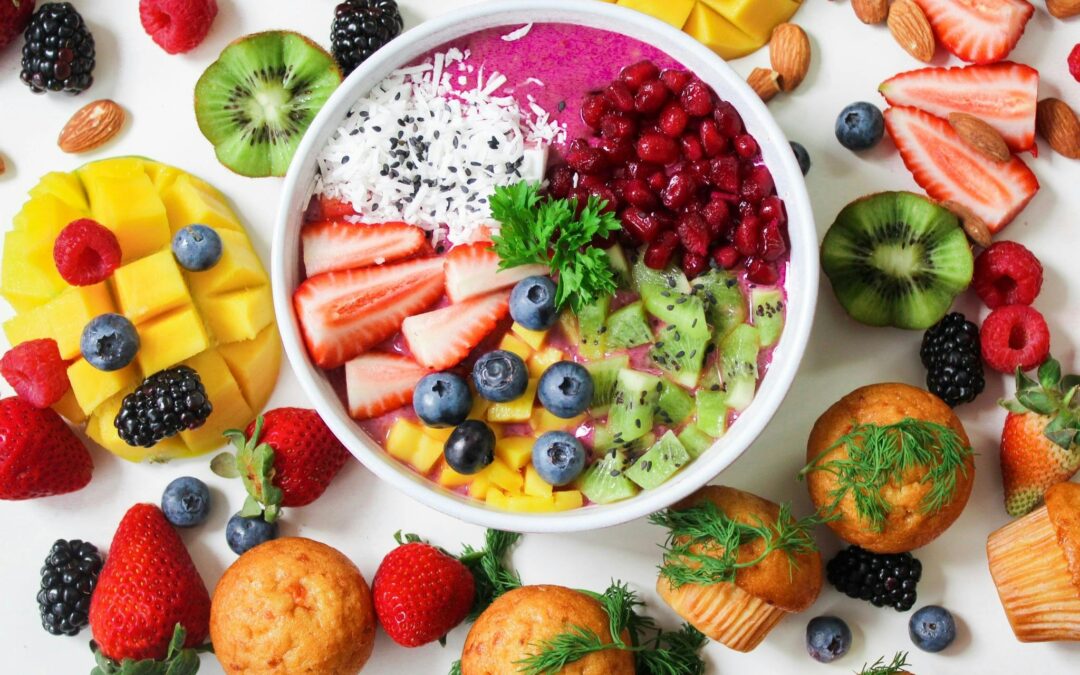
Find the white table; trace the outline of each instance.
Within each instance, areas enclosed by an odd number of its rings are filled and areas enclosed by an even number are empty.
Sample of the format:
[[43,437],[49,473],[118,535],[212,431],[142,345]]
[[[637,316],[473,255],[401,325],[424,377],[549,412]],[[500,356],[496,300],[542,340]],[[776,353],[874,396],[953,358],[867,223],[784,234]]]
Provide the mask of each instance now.
[[[334,1],[221,0],[221,12],[206,42],[187,56],[169,56],[152,44],[139,25],[135,1],[83,0],[77,4],[95,33],[98,62],[93,90],[81,97],[32,96],[18,80],[19,47],[9,48],[0,59],[0,151],[9,167],[0,180],[0,222],[8,223],[39,176],[49,170],[70,170],[89,159],[136,153],[172,163],[208,179],[233,199],[265,261],[280,187],[278,179],[249,180],[235,175],[220,165],[196,127],[191,101],[194,80],[232,38],[247,33],[281,27],[296,29],[327,45]],[[917,554],[925,568],[918,604],[938,603],[952,609],[960,624],[959,638],[943,655],[920,653],[907,638],[907,615],[876,608],[827,588],[811,611],[785,621],[755,652],[743,656],[714,643],[706,649],[711,672],[847,673],[880,656],[909,649],[915,673],[1075,672],[1080,644],[1020,645],[1010,633],[985,564],[985,536],[1008,520],[1002,505],[997,443],[1004,414],[993,402],[1011,388],[1005,378],[989,372],[987,392],[960,412],[978,452],[976,484],[968,509],[948,533]],[[206,457],[163,466],[133,465],[96,450],[94,481],[85,489],[69,496],[0,505],[0,635],[5,646],[5,673],[86,673],[92,666],[88,629],[75,638],[52,637],[40,628],[35,597],[41,562],[55,538],[85,538],[105,549],[125,509],[139,501],[158,502],[166,482],[182,474],[196,475],[210,483],[216,501],[209,523],[182,535],[210,589],[234,556],[224,543],[224,524],[243,502],[242,486],[211,475]],[[784,130],[808,148],[814,163],[808,182],[821,234],[845,203],[866,193],[888,189],[917,189],[888,140],[862,156],[853,155],[834,141],[833,122],[841,107],[857,99],[879,102],[876,85],[891,74],[920,65],[893,43],[884,27],[863,27],[846,3],[814,1],[796,16],[813,40],[814,60],[810,75],[795,94],[776,98],[770,105]],[[805,488],[792,478],[802,465],[810,425],[828,404],[859,385],[894,379],[920,385],[924,374],[917,357],[920,333],[862,327],[846,317],[823,280],[817,326],[799,377],[770,427],[720,481],[775,499],[791,500],[800,514],[810,510]],[[287,511],[281,533],[323,540],[348,554],[370,580],[398,529],[419,532],[450,549],[481,542],[482,531],[427,509],[378,481],[358,463],[350,463],[319,503]],[[1041,158],[1030,162],[1044,188],[1005,234],[1031,247],[1046,265],[1046,285],[1037,305],[1046,315],[1054,336],[1054,352],[1070,371],[1080,370],[1075,331],[1080,294],[1066,282],[1080,245],[1080,164],[1062,159],[1040,142]],[[677,622],[653,591],[662,531],[641,521],[603,531],[561,536],[527,535],[513,558],[525,581],[602,589],[612,577],[627,580],[649,600],[650,611],[669,627]],[[1013,58],[1043,69],[1042,94],[1063,97],[1080,110],[1080,86],[1066,73],[1065,56],[1080,34],[1078,21],[1056,22],[1040,6]],[[119,139],[84,159],[63,155],[53,141],[67,118],[89,99],[111,97],[127,108],[131,121]],[[400,648],[380,633],[366,672],[443,674],[458,655],[467,629],[453,631],[446,647]],[[805,621],[829,612],[844,617],[855,631],[852,653],[831,666],[817,664],[804,653]],[[406,25],[470,4],[472,0],[403,0]],[[307,405],[286,365],[271,405]],[[741,74],[768,60],[762,51],[733,65]],[[958,305],[969,316],[982,311],[972,296]],[[819,538],[828,556],[839,544],[829,533]],[[202,673],[221,673],[214,659],[204,656]]]

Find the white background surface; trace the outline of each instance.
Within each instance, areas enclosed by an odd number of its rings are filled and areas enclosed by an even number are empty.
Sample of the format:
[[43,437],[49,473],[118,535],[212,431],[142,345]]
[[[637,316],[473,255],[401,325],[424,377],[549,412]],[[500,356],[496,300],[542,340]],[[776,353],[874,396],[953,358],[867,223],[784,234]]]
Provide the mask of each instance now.
[[[136,153],[179,166],[211,181],[234,201],[265,261],[281,181],[241,179],[219,165],[195,124],[191,101],[195,79],[231,39],[249,32],[277,28],[297,29],[327,46],[334,1],[219,0],[221,11],[207,41],[187,56],[165,55],[141,30],[134,0],[84,0],[75,2],[94,31],[98,62],[93,90],[79,97],[31,95],[18,80],[18,44],[0,56],[0,152],[9,167],[0,180],[0,222],[9,223],[38,177],[49,170],[70,170],[87,160]],[[811,611],[784,621],[755,652],[744,656],[712,643],[706,652],[710,672],[847,673],[880,656],[909,649],[914,673],[1076,672],[1080,644],[1020,645],[1010,632],[987,570],[984,549],[986,535],[1009,520],[1002,506],[997,442],[1004,415],[993,403],[1009,389],[1004,377],[988,372],[988,389],[978,401],[959,410],[978,453],[976,485],[967,509],[950,531],[917,554],[925,566],[917,604],[939,603],[953,610],[960,624],[959,639],[942,655],[920,653],[907,638],[907,616],[844,597],[828,586]],[[194,474],[210,483],[216,503],[208,524],[182,534],[209,588],[233,559],[222,534],[226,520],[243,503],[241,484],[216,478],[208,470],[209,457],[160,466],[132,465],[95,449],[95,480],[84,490],[64,497],[0,504],[0,639],[5,655],[3,671],[30,675],[85,673],[92,667],[88,629],[75,638],[51,637],[40,628],[35,599],[41,562],[55,538],[85,538],[105,549],[124,511],[137,501],[159,502],[161,489],[175,476]],[[884,26],[866,27],[857,21],[847,3],[809,0],[794,20],[810,33],[815,57],[810,75],[796,93],[776,98],[770,105],[785,132],[808,148],[815,164],[808,179],[820,234],[846,202],[866,193],[888,189],[917,189],[889,141],[858,157],[845,150],[833,139],[833,121],[844,104],[861,99],[879,102],[876,84],[895,73],[920,65],[893,43]],[[823,281],[816,328],[803,367],[784,406],[754,446],[717,480],[770,498],[791,500],[800,514],[810,509],[804,486],[792,478],[802,465],[809,428],[826,406],[858,385],[891,380],[922,384],[918,333],[861,327],[846,318]],[[450,549],[482,542],[482,531],[427,509],[382,485],[358,463],[349,464],[319,503],[286,512],[282,532],[323,540],[348,554],[370,580],[397,530],[415,531]],[[1056,156],[1040,141],[1040,159],[1030,161],[1044,188],[1004,235],[1030,246],[1046,265],[1045,289],[1036,304],[1051,324],[1054,353],[1070,371],[1080,370],[1077,283],[1069,281],[1080,245],[1080,164]],[[512,557],[526,583],[554,583],[600,590],[614,577],[626,580],[649,600],[650,612],[671,628],[678,622],[652,591],[662,532],[641,521],[603,531],[570,535],[527,535]],[[1057,22],[1039,7],[1013,57],[1042,70],[1041,96],[1060,96],[1080,110],[1080,86],[1067,74],[1066,54],[1080,36],[1080,20]],[[119,139],[82,159],[62,154],[54,142],[67,117],[90,100],[106,97],[115,99],[129,111],[130,122]],[[381,633],[366,672],[441,674],[459,654],[467,629],[452,632],[446,647],[399,648]],[[819,665],[804,654],[805,621],[820,613],[845,617],[855,633],[852,653],[832,665]],[[472,3],[468,0],[403,0],[406,26]],[[306,405],[286,365],[271,405]],[[733,63],[742,75],[768,60],[766,52]],[[981,310],[972,294],[958,304],[969,316]],[[830,532],[819,537],[827,556],[839,546]],[[221,673],[212,657],[203,657],[203,673]],[[953,62],[939,49],[937,64]]]

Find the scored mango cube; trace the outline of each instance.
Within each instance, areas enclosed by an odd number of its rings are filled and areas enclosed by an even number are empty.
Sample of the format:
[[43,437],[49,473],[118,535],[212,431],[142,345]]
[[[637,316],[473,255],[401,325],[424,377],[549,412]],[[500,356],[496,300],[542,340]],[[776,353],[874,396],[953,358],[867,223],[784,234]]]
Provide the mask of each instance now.
[[119,241],[122,253],[122,259],[125,263],[145,257],[154,252],[169,247],[171,237],[165,208],[148,176],[144,172],[127,176],[101,176],[93,174],[82,174],[90,204],[92,217],[113,232]]
[[530,421],[531,426],[535,434],[539,435],[548,431],[565,430],[579,426],[586,419],[584,414],[568,419],[559,418],[546,409],[541,407],[535,409]]
[[799,9],[800,4],[794,0],[770,0],[766,3],[759,0],[700,0],[720,14],[737,28],[763,45],[770,40],[772,31],[775,26],[788,20]]
[[745,33],[719,13],[702,2],[698,2],[691,13],[684,27],[685,32],[708,47],[722,58],[729,60],[744,56],[760,48],[764,42]]
[[218,350],[228,366],[250,408],[256,412],[264,409],[273,391],[278,378],[282,354],[280,337],[276,324],[272,323],[251,340],[220,345]]
[[[200,318],[194,307],[190,305],[141,325],[137,329],[140,341],[137,359],[140,367],[144,373],[152,374],[177,364],[207,349],[210,345],[209,340]],[[222,366],[229,372],[223,361]]]
[[496,442],[495,454],[511,468],[517,470],[521,469],[529,463],[535,439],[530,436],[514,436],[502,438]]
[[239,291],[220,296],[204,298],[199,303],[204,317],[210,331],[218,342],[227,343],[253,339],[268,325],[273,322],[273,309],[267,288],[263,286]]
[[485,501],[488,506],[503,510],[508,510],[508,503],[506,494],[494,487],[489,487],[485,495]]
[[133,363],[121,369],[113,371],[100,370],[91,365],[84,358],[79,358],[68,367],[67,372],[73,394],[83,412],[88,415],[102,403],[120,391],[134,388],[138,384],[140,379],[137,367]]
[[473,481],[475,475],[462,474],[456,471],[444,461],[439,462],[440,467],[438,471],[437,482],[444,487],[453,488],[468,484]]
[[549,498],[553,492],[553,487],[542,478],[531,464],[525,468],[524,485],[523,491],[525,495]]
[[3,323],[3,329],[10,345],[14,346],[28,341],[50,337],[49,332],[50,328],[44,305],[18,313]]
[[637,10],[661,20],[678,29],[683,27],[694,5],[697,0],[617,0],[618,5]]
[[178,230],[192,224],[205,224],[217,230],[242,230],[237,217],[220,196],[212,193],[196,183],[190,175],[180,175],[174,179],[170,185],[161,191],[161,197],[167,213],[170,230],[174,233]]
[[547,348],[532,355],[527,364],[528,366],[530,377],[539,378],[548,367],[564,359],[565,355],[561,350],[553,348]]
[[122,266],[115,270],[112,281],[116,293],[120,311],[135,324],[191,303],[191,299],[179,267],[170,250],[166,249]]
[[248,405],[224,360],[215,350],[208,349],[187,360],[185,364],[194,369],[199,375],[213,410],[203,425],[195,429],[181,432],[180,437],[193,454],[202,454],[225,444],[223,432],[229,429],[243,429],[254,419],[255,414]]
[[583,494],[577,490],[567,490],[554,492],[554,498],[555,510],[560,511],[573,509],[582,507],[584,503]]
[[147,161],[139,157],[128,156],[124,157],[118,157],[97,161],[80,167],[76,172],[84,184],[88,182],[100,182],[106,179],[119,178],[129,178],[146,174]]
[[192,291],[199,299],[268,284],[266,274],[259,259],[247,238],[242,232],[220,229],[216,229],[223,243],[223,253],[217,264],[205,271],[186,273]]
[[468,494],[475,499],[484,499],[491,485],[490,478],[482,472],[473,476],[472,480],[469,484],[468,490]]
[[408,462],[414,454],[423,434],[420,426],[404,418],[397,418],[389,430],[385,446],[388,453],[397,459]]
[[503,403],[497,402],[493,403],[487,408],[486,415],[488,421],[495,422],[525,422],[530,420],[533,409],[538,380],[530,379],[524,393],[516,399]]
[[555,510],[554,500],[552,496],[543,497],[539,496],[521,495],[508,495],[506,508],[511,511],[518,512],[529,512],[534,513],[551,512]]
[[32,243],[39,248],[46,248],[51,253],[57,235],[71,222],[88,216],[88,211],[84,208],[72,205],[51,194],[45,194],[28,200],[13,218],[13,230],[25,232],[32,238]]
[[80,342],[83,331],[89,321],[102,314],[114,312],[115,310],[106,282],[101,282],[88,286],[73,286],[39,309],[49,324],[50,336],[56,341],[62,358],[69,361],[81,354]]
[[443,455],[444,443],[425,434],[421,433],[420,438],[416,446],[415,451],[409,461],[420,473],[427,474],[435,464]]
[[520,494],[523,488],[523,477],[520,471],[512,468],[497,457],[482,473],[486,475],[492,484],[510,493],[516,494]]
[[507,333],[502,339],[498,347],[498,349],[510,352],[519,356],[523,362],[528,360],[533,351],[531,347],[518,337],[511,333]]
[[519,338],[533,350],[540,350],[547,338],[548,330],[538,331],[529,329],[514,321],[511,327],[512,332],[516,334]]
[[129,445],[119,437],[114,420],[121,407],[123,399],[127,391],[117,394],[99,406],[90,417],[85,431],[89,437],[108,451],[128,461],[139,462],[146,460],[160,461],[194,455],[177,435],[163,439],[149,448]]
[[50,172],[43,176],[35,186],[29,190],[29,195],[33,198],[39,198],[47,195],[52,196],[71,207],[85,213],[89,210],[89,206],[86,193],[80,180],[75,174],[60,172]]

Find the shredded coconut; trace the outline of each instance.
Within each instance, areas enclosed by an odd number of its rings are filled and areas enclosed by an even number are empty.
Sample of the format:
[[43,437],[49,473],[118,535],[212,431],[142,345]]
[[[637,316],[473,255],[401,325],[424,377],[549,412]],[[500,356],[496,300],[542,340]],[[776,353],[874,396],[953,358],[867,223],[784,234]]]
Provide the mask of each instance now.
[[533,23],[529,23],[505,35],[501,36],[501,39],[508,42],[516,41],[526,36],[531,30],[533,26]]

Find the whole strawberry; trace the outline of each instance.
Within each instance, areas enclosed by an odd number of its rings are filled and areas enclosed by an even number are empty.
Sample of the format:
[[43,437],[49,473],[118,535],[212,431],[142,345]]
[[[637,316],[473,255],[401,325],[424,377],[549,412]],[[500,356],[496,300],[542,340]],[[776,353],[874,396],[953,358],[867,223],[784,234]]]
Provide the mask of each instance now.
[[439,548],[420,541],[410,540],[391,551],[382,561],[373,579],[373,591],[375,610],[381,624],[389,637],[402,646],[415,647],[440,639],[469,616],[476,594],[474,577],[466,565]]
[[113,660],[165,660],[174,650],[169,648],[178,626],[186,632],[182,644],[189,648],[201,645],[207,637],[209,628],[210,598],[205,585],[181,539],[156,505],[137,504],[126,513],[115,534],[91,601],[89,619],[95,642],[102,655]]
[[0,51],[3,51],[12,40],[23,32],[33,12],[35,5],[35,0],[0,0]]
[[1080,468],[1080,402],[1075,399],[1080,386],[1080,377],[1073,375],[1062,377],[1060,363],[1049,357],[1038,369],[1038,382],[1018,371],[1016,399],[1001,403],[1009,412],[1002,433],[1000,457],[1004,488],[1006,511],[1013,516],[1023,516],[1040,504],[1047,489],[1056,484],[1069,480]]
[[56,412],[49,408],[39,409],[17,397],[0,398],[0,499],[7,500],[29,499],[73,492],[86,486],[92,478],[93,465],[91,457],[85,446]]

